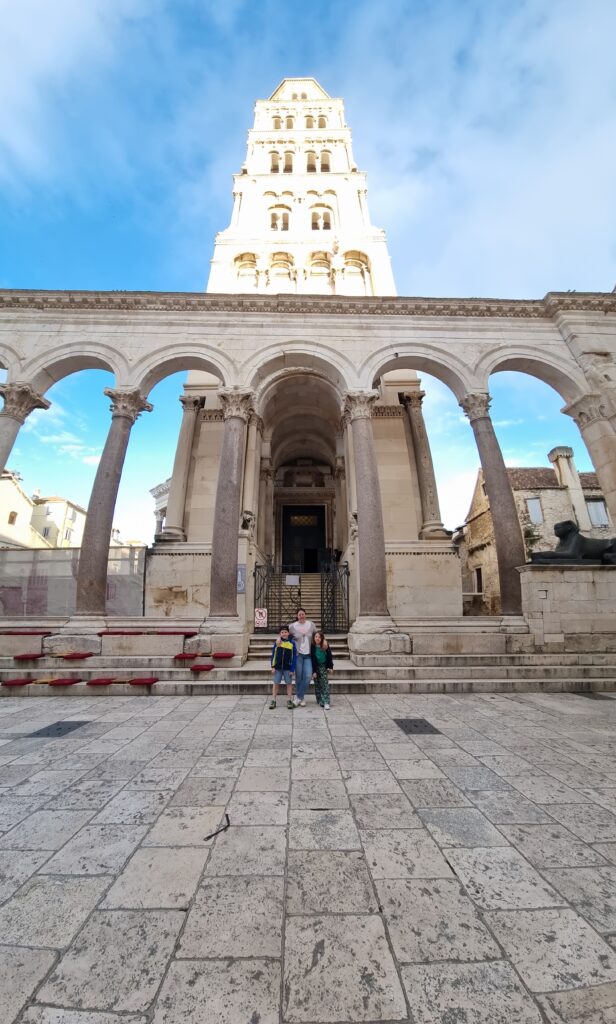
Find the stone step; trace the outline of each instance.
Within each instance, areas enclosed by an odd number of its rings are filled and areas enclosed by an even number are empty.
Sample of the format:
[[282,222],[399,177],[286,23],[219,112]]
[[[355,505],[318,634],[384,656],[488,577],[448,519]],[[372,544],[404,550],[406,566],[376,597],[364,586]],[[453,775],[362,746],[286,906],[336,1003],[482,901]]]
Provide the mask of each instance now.
[[[334,706],[338,696],[393,694],[407,695],[424,694],[496,693],[501,694],[524,692],[541,693],[616,693],[616,674],[612,679],[590,680],[585,678],[553,679],[541,681],[522,678],[518,679],[418,680],[394,679],[377,681],[361,680],[332,686],[332,699]],[[237,682],[227,680],[189,681],[161,681],[150,687],[132,687],[126,684],[118,684],[94,689],[83,682],[61,689],[33,683],[16,691],[0,687],[0,697],[31,697],[133,696],[234,696],[247,695],[267,697],[272,689],[267,682],[248,680]],[[313,697],[309,696],[306,709],[296,709],[293,713],[302,714],[316,711]],[[284,697],[280,697],[278,712],[286,711]]]

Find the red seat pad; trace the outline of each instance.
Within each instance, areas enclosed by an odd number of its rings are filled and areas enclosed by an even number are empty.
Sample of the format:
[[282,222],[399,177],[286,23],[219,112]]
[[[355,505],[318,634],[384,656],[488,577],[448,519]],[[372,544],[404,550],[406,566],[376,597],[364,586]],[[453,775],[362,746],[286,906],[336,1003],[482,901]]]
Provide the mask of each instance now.
[[3,680],[1,684],[2,686],[11,687],[16,687],[23,686],[28,684],[33,681],[28,678],[20,679],[14,678],[12,679]]
[[191,660],[199,657],[199,653],[179,653],[174,656],[174,660]]
[[59,678],[50,680],[48,685],[53,686],[68,686],[76,684],[81,682],[82,680],[78,678],[59,677]]
[[66,660],[80,660],[88,658],[93,656],[93,652],[71,652],[59,656]]
[[214,666],[210,664],[195,664],[190,666],[190,671],[195,673],[200,672],[208,672],[212,670]]
[[94,686],[102,686],[109,685],[115,682],[115,679],[112,677],[98,677],[87,680],[87,685]]
[[23,661],[36,660],[42,658],[44,654],[40,653],[27,653],[17,654],[13,656],[13,660],[19,661]]
[[128,680],[129,685],[135,686],[139,685],[146,686],[150,686],[158,682],[158,677],[142,677]]
[[235,656],[234,652],[213,652],[212,657],[216,659],[229,659]]

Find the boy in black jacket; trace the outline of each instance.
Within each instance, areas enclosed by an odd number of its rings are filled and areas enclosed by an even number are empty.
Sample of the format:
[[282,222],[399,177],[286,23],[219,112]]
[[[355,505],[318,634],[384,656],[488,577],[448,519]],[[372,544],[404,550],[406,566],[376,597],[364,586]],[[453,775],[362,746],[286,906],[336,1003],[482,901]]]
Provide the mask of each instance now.
[[284,680],[287,690],[287,708],[291,710],[295,707],[292,699],[293,685],[293,676],[295,672],[297,653],[295,642],[290,638],[288,627],[282,627],[278,637],[273,645],[271,657],[271,671],[273,679],[272,688],[272,699],[268,709],[275,709],[279,683]]

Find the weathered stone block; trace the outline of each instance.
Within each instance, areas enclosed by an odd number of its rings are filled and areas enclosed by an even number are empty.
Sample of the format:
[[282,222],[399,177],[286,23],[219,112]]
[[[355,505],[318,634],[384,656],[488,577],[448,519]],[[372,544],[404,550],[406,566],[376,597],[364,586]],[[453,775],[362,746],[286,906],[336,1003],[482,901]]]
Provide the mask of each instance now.
[[98,635],[82,634],[60,634],[48,637],[43,640],[43,652],[52,655],[60,655],[75,652],[87,652],[95,654],[101,654],[101,639]]

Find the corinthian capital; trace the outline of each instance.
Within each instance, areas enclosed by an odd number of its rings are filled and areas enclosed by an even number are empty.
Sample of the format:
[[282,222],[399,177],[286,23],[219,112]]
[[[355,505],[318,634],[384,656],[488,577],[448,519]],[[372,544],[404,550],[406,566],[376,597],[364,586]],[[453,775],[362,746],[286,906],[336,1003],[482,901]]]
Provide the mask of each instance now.
[[133,424],[143,411],[152,411],[153,407],[149,402],[144,399],[141,393],[138,389],[126,390],[127,391],[106,388],[103,393],[111,399],[110,411],[112,412],[112,418],[119,417],[129,419]]
[[414,390],[407,392],[402,392],[398,395],[400,404],[406,408],[419,409],[421,411],[423,399],[425,396],[425,392],[420,390]]
[[197,414],[203,400],[201,397],[196,397],[192,395],[183,394],[179,397],[179,401],[183,408],[184,415]]
[[7,416],[23,424],[28,415],[35,409],[49,409],[51,403],[33,390],[29,384],[7,384],[0,384],[0,394],[4,399],[4,406],[0,414]]
[[378,390],[367,390],[355,389],[347,392],[344,399],[343,412],[343,418],[351,421],[359,419],[371,419],[372,415],[372,408],[374,404],[380,396]]
[[489,417],[489,409],[491,401],[491,396],[486,392],[477,392],[473,393],[469,393],[462,398],[459,403],[470,422],[483,417]]
[[254,394],[253,390],[237,387],[219,388],[218,393],[222,406],[223,416],[225,420],[235,417],[242,419],[246,424],[254,410],[253,406]]
[[610,411],[608,400],[604,395],[594,393],[584,395],[563,407],[562,412],[572,417],[581,429],[595,421],[609,417]]

